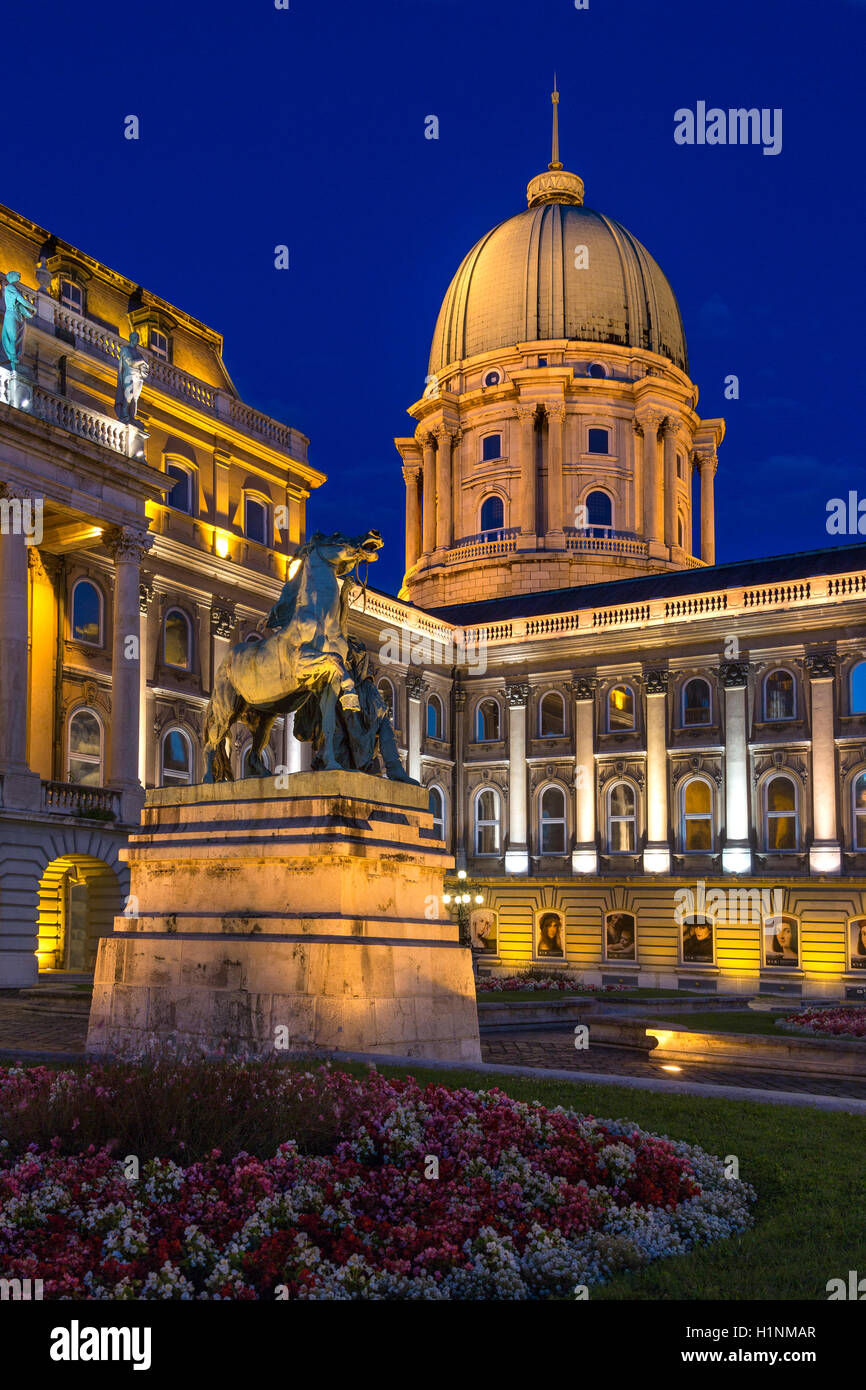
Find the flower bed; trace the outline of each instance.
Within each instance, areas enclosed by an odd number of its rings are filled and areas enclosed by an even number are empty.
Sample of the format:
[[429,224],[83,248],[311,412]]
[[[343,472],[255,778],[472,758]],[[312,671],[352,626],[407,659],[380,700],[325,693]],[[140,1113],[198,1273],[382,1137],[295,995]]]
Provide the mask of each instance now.
[[[648,1134],[627,1121],[604,1121],[563,1109],[518,1102],[495,1090],[480,1092],[385,1078],[372,1069],[363,1079],[323,1066],[309,1072],[273,1064],[214,1064],[241,1096],[248,1084],[269,1090],[272,1110],[320,1122],[317,1143],[329,1121],[342,1130],[328,1153],[302,1151],[308,1132],[303,1120],[270,1157],[213,1151],[187,1163],[153,1156],[131,1177],[124,1134],[111,1146],[75,1154],[61,1152],[65,1141],[25,1145],[28,1116],[41,1126],[48,1106],[83,1110],[93,1101],[126,1114],[138,1077],[133,1067],[95,1068],[84,1074],[0,1069],[0,1130],[10,1118],[12,1139],[0,1139],[0,1267],[6,1277],[43,1278],[45,1298],[154,1299],[539,1299],[572,1296],[575,1285],[604,1282],[610,1275],[729,1236],[750,1226],[751,1188],[725,1178],[722,1161],[696,1147]],[[169,1086],[185,1075],[180,1064],[161,1064]]]
[[806,1009],[777,1021],[777,1026],[786,1030],[834,1038],[866,1039],[866,1008],[854,1008],[837,1007]]
[[560,976],[543,976],[526,974],[504,977],[479,977],[476,984],[477,993],[492,993],[518,991],[559,991],[574,994],[589,994],[619,992],[627,987],[620,985],[588,986],[571,979]]

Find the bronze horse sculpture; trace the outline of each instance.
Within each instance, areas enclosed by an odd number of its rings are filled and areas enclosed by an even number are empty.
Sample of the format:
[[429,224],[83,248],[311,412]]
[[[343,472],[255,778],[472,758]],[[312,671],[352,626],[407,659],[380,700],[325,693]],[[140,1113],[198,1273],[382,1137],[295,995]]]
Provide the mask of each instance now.
[[321,733],[321,762],[326,770],[341,770],[335,754],[335,732],[338,706],[346,712],[359,712],[360,705],[348,659],[346,626],[353,585],[350,576],[360,562],[376,560],[383,541],[378,531],[370,530],[362,537],[349,538],[337,532],[328,537],[317,531],[295,557],[301,562],[268,615],[264,637],[236,643],[229,649],[217,673],[205,718],[206,783],[231,779],[228,737],[232,725],[240,719],[252,729],[253,737],[248,763],[251,776],[267,777],[271,774],[261,755],[276,717],[298,710],[310,697],[318,702]]

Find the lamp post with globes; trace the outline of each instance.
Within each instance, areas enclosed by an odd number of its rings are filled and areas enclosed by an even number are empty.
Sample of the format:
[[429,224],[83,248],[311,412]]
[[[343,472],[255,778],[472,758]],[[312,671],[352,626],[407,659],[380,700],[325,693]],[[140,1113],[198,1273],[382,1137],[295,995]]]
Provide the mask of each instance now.
[[[454,877],[446,878],[441,901],[446,907],[451,915],[456,917],[458,923],[460,944],[472,947],[470,931],[470,913],[473,905],[479,906],[484,904],[484,897],[479,884],[468,878],[465,870],[460,869]],[[473,969],[475,964],[475,954],[473,950]]]

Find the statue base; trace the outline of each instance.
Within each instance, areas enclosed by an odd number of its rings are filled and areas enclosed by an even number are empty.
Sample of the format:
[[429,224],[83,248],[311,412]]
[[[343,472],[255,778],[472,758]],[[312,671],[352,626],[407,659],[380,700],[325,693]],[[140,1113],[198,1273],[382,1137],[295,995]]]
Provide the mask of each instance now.
[[99,943],[87,1047],[90,1053],[139,1056],[166,1049],[181,1055],[269,1056],[287,1051],[334,1049],[457,1060],[481,1060],[471,952],[459,944],[457,924],[441,916],[443,877],[454,863],[434,837],[426,789],[351,772],[309,773],[149,791],[139,832],[132,835],[124,853],[132,870],[128,914],[115,919],[114,932]]

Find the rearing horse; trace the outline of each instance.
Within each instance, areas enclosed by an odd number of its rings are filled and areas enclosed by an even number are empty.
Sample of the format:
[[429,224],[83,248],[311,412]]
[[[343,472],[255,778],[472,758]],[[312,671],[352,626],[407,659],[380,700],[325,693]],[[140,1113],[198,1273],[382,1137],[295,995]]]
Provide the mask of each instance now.
[[276,718],[299,708],[310,697],[319,698],[323,737],[322,756],[327,770],[340,770],[333,747],[337,704],[347,711],[360,709],[348,662],[346,626],[352,585],[344,581],[359,562],[376,560],[383,541],[378,531],[368,531],[363,537],[348,538],[337,532],[328,537],[317,531],[298,553],[300,567],[287,583],[267,619],[268,633],[260,640],[245,640],[230,647],[217,673],[205,718],[206,783],[232,779],[227,735],[235,721],[242,720],[254,731],[248,766],[253,776],[271,775],[260,755]]

